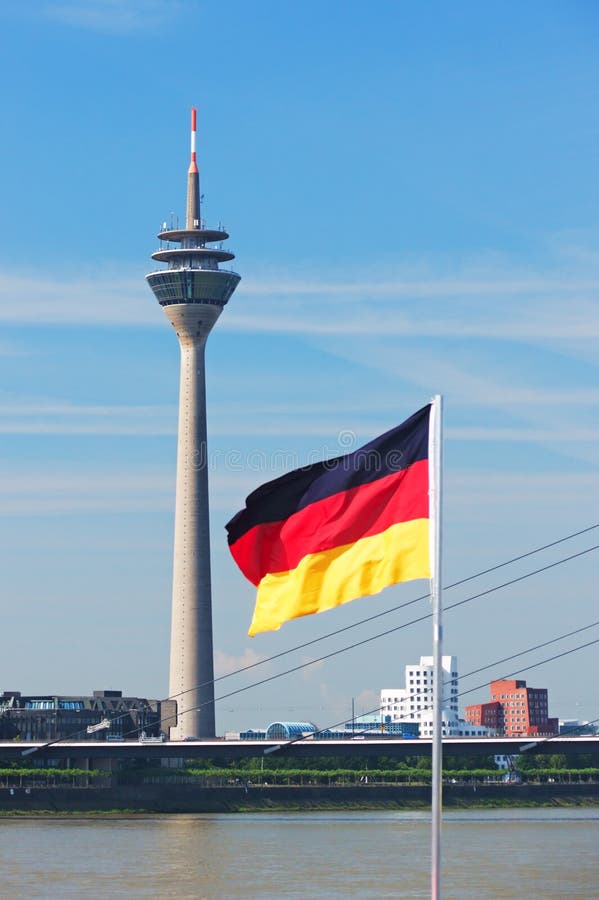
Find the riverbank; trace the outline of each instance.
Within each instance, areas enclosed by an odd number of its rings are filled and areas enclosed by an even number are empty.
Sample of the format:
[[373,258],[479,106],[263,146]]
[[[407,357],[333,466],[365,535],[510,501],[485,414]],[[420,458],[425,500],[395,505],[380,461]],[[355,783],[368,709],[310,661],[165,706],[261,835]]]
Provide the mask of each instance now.
[[[414,809],[427,809],[430,805],[430,790],[429,786],[374,785],[325,787],[317,786],[255,786],[205,787],[194,785],[133,785],[107,788],[93,787],[66,787],[0,790],[0,816],[35,814],[106,813],[126,814],[141,813],[231,813],[264,811]],[[599,806],[599,783],[589,784],[522,784],[444,785],[443,804],[447,809]]]

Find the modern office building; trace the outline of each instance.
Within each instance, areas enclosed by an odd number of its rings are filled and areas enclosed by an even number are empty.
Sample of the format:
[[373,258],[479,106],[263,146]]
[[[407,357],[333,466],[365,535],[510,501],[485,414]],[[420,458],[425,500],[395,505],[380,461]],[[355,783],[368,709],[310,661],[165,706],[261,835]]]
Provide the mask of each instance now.
[[151,255],[154,260],[166,263],[168,268],[147,274],[147,281],[173,327],[179,340],[181,356],[172,608],[169,695],[178,701],[178,720],[171,733],[173,740],[188,737],[209,738],[215,736],[214,682],[208,492],[208,473],[204,353],[207,337],[240,280],[240,275],[220,265],[234,259],[234,254],[221,248],[228,235],[222,228],[207,228],[201,217],[199,175],[196,158],[196,112],[193,108],[191,128],[191,157],[187,180],[187,204],[185,226],[180,229],[174,221],[159,232],[160,248]]
[[499,702],[493,701],[480,704],[467,706],[465,709],[465,720],[472,724],[486,727],[492,735],[503,735],[503,728],[502,707]]
[[[405,666],[405,688],[381,689],[381,714],[383,718],[391,717],[389,722],[414,721],[419,724],[421,737],[428,737],[432,735],[433,689],[433,656],[421,656],[419,664],[410,664]],[[453,656],[443,656],[442,660],[444,688],[443,703],[443,735],[451,733],[453,720],[458,718],[458,705],[457,701],[458,681],[457,658]]]
[[509,737],[553,735],[559,733],[558,719],[548,717],[548,691],[544,688],[529,688],[523,680],[504,679],[491,682],[490,689],[491,697],[490,702],[466,706],[465,717],[471,725],[486,725],[497,735]]
[[144,732],[147,737],[157,737],[167,733],[176,715],[176,705],[174,701],[163,701],[132,697],[123,697],[120,690],[98,690],[91,696],[25,695],[18,691],[5,691],[0,694],[0,740],[47,741],[66,740],[139,740]]
[[[421,656],[419,664],[410,664],[405,667],[405,688],[382,689],[380,702],[382,719],[391,723],[414,722],[418,724],[420,737],[431,738],[433,734],[433,656]],[[458,671],[457,656],[442,656],[443,677],[442,736],[483,736],[487,734],[487,729],[468,724],[459,718],[458,707]]]

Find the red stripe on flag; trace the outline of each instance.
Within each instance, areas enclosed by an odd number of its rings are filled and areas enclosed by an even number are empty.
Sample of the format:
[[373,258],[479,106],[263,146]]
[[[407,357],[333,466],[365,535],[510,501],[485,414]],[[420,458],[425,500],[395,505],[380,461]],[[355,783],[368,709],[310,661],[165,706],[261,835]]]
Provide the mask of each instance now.
[[428,492],[428,460],[421,460],[402,470],[374,481],[315,502],[279,522],[257,525],[241,536],[229,549],[245,577],[257,586],[266,574],[293,570],[306,555],[354,543],[359,539],[380,533],[397,523],[429,517]]

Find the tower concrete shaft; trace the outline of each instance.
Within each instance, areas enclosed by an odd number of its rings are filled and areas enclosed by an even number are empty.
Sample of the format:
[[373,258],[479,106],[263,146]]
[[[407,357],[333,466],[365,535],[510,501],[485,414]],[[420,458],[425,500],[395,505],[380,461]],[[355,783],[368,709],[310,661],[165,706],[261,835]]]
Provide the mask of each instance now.
[[199,180],[195,156],[195,110],[192,110],[192,153],[188,176],[186,228],[159,232],[160,249],[151,255],[153,259],[169,263],[167,268],[145,276],[178,337],[181,355],[173,581],[169,695],[178,702],[177,725],[171,729],[171,739],[190,737],[210,738],[215,735],[214,684],[209,522],[208,473],[204,351],[207,337],[240,279],[239,274],[219,268],[219,264],[233,259],[235,254],[208,246],[229,238],[225,230],[201,228]]

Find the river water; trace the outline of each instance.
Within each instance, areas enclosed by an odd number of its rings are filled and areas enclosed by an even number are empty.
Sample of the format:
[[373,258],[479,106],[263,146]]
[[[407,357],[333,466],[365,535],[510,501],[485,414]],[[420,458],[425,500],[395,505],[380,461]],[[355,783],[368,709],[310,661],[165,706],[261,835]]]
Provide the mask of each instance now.
[[[430,831],[428,812],[384,811],[379,812],[283,813],[196,815],[0,819],[0,897],[4,900],[15,898],[256,898],[357,897],[362,898],[429,897]],[[446,811],[443,832],[443,900],[498,900],[502,898],[578,898],[599,899],[599,809],[484,810]]]

